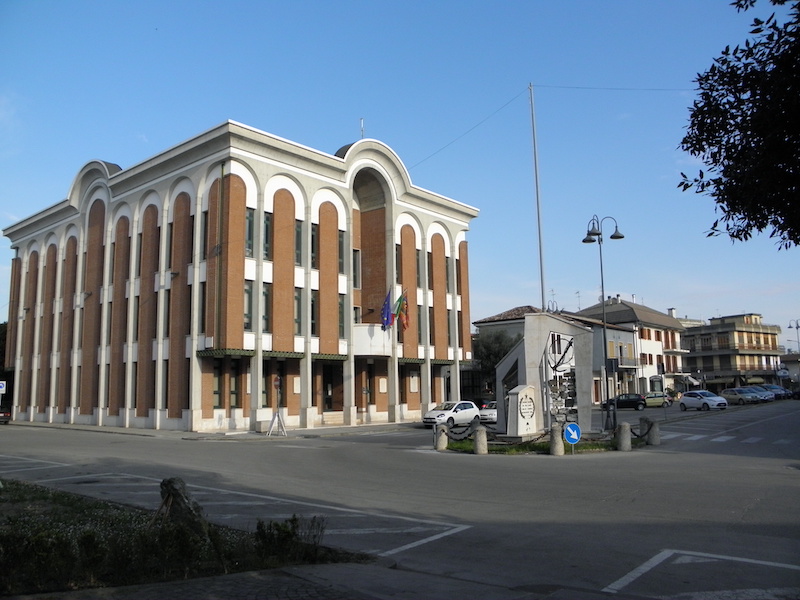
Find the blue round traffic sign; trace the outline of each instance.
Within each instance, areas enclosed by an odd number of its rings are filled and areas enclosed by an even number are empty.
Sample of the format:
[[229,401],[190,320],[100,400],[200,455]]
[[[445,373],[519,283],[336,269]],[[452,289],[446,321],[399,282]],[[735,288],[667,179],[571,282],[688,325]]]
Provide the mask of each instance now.
[[576,444],[580,440],[581,434],[581,430],[578,424],[574,423],[570,423],[565,426],[564,431],[564,437],[567,442],[571,444]]

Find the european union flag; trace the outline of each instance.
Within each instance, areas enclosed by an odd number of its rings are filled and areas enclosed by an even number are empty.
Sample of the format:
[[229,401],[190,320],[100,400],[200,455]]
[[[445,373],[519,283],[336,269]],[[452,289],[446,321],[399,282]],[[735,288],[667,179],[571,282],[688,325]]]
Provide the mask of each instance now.
[[391,300],[390,302],[391,289],[387,294],[386,298],[383,305],[381,313],[382,323],[381,327],[383,331],[385,331],[392,326],[394,318],[394,314],[392,310]]

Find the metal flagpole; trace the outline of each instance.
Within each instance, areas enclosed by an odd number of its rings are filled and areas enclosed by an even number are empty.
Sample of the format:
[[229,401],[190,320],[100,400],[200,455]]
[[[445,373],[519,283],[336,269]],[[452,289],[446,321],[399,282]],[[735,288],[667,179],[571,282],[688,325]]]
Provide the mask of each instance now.
[[542,226],[539,179],[538,156],[537,148],[535,114],[533,90],[532,83],[529,83],[529,91],[531,115],[533,155],[533,163],[538,229],[539,264],[540,276],[541,298],[541,305],[542,311],[546,311],[545,287],[544,268],[543,249]]
[[[538,234],[539,264],[541,296],[541,309],[544,313],[547,309],[546,302],[543,250],[542,225],[539,180],[538,155],[537,146],[533,87],[532,83],[529,83],[529,92],[531,116],[531,128],[532,136],[534,177]],[[542,357],[542,371],[543,383],[542,387],[545,413],[545,425],[549,430],[551,411],[551,399],[549,382],[550,376],[548,361],[548,347],[550,340],[548,334]]]

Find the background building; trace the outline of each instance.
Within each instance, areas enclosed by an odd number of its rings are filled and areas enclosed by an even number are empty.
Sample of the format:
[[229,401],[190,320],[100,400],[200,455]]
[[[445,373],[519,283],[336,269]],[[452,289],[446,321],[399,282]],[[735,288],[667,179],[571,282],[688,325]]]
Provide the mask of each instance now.
[[[609,361],[615,361],[616,373],[609,369],[608,375],[612,382],[610,397],[619,393],[632,392],[643,394],[668,388],[676,389],[677,385],[685,380],[681,357],[687,352],[681,346],[681,337],[684,327],[676,318],[674,309],[670,309],[667,315],[644,305],[626,301],[617,296],[607,298],[605,308],[605,322],[634,332],[632,338],[625,335],[624,331],[608,329],[607,354]],[[600,303],[577,312],[575,316],[591,318],[602,323],[604,305]],[[599,352],[602,356],[602,345]]]
[[[478,210],[412,185],[407,170],[391,149],[376,140],[361,140],[329,155],[230,121],[126,170],[101,160],[88,163],[78,174],[65,200],[4,230],[17,256],[13,261],[6,364],[15,371],[14,419],[183,430],[262,429],[279,414],[286,425],[299,427],[416,419],[430,406],[450,396],[459,397],[459,363],[470,358],[467,229]],[[401,317],[393,326],[384,327],[394,311]]]
[[685,361],[686,368],[710,390],[718,392],[727,387],[764,383],[780,383],[777,374],[783,352],[778,343],[781,330],[780,326],[763,324],[761,315],[753,313],[710,318],[707,324],[689,327],[684,334],[684,346],[688,351]]

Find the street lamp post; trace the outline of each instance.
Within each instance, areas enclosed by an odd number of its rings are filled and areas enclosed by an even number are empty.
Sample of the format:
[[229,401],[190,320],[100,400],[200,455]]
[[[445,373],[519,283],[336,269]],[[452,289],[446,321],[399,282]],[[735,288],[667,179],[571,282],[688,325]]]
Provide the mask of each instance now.
[[[604,380],[604,384],[601,388],[601,395],[603,387],[605,391],[606,420],[605,429],[616,428],[616,405],[613,406],[613,420],[610,416],[611,398],[608,386],[607,368],[608,364],[608,354],[606,308],[606,302],[604,286],[603,248],[603,239],[602,226],[604,221],[608,219],[614,221],[615,232],[609,237],[614,240],[624,238],[623,234],[619,231],[617,223],[613,217],[608,216],[601,218],[594,214],[587,226],[587,233],[582,243],[598,243],[600,263],[601,291],[603,338],[603,364],[601,368],[601,375]],[[601,405],[603,398],[601,397]]]
[[796,330],[797,342],[797,349],[800,354],[800,320],[795,319],[790,321],[788,327],[790,329],[794,328]]

